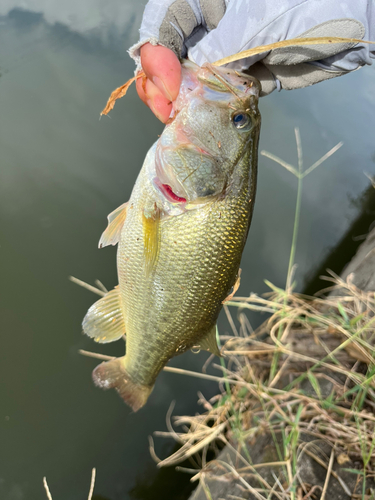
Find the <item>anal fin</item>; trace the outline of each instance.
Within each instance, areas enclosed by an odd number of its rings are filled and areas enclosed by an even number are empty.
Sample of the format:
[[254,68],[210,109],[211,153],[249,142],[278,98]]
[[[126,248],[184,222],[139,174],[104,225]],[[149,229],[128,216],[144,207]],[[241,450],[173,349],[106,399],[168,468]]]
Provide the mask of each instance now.
[[216,335],[216,323],[211,329],[199,342],[199,347],[201,350],[205,350],[220,357],[221,357],[221,354],[217,344]]
[[101,248],[110,245],[116,245],[119,241],[122,228],[124,224],[126,218],[128,202],[126,202],[108,215],[108,225],[106,229],[103,233],[100,239],[99,244],[99,248]]
[[99,343],[108,343],[120,339],[125,333],[125,325],[121,305],[121,298],[119,288],[116,287],[101,298],[90,307],[83,321],[82,325],[84,333]]

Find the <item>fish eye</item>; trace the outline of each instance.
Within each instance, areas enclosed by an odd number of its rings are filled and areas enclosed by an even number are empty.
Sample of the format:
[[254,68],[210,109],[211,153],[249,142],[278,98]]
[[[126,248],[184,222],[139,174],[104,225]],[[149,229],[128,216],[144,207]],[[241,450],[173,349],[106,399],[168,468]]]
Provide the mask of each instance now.
[[232,121],[234,125],[237,129],[244,130],[249,130],[252,124],[252,121],[250,116],[248,113],[240,111],[241,112],[237,112],[232,115]]

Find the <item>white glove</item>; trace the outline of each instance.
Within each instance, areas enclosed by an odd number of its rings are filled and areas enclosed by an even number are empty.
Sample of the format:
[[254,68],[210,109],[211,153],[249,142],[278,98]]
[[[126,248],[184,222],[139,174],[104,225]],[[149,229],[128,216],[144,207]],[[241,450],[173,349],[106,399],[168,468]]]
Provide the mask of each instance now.
[[[371,40],[375,40],[375,0],[191,0],[150,0],[146,6],[140,31],[140,41],[130,49],[130,55],[139,63],[139,50],[142,45],[149,42],[154,45],[159,44],[171,49],[180,57],[187,57],[201,66],[204,62],[213,62],[233,54],[258,46],[296,37],[335,36]],[[247,70],[261,81],[262,95],[266,95],[276,89],[292,89],[305,87],[353,71],[366,64],[371,64],[375,56],[375,46],[368,44],[348,44],[344,43],[281,48],[232,63],[229,66],[241,70]]]

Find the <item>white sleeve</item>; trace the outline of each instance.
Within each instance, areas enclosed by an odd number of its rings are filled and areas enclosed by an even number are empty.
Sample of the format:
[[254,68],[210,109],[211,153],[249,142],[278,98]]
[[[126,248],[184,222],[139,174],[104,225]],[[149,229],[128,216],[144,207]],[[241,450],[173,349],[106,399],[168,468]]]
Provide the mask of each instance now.
[[[231,0],[228,4],[225,14],[216,28],[188,50],[188,57],[199,65],[207,61],[214,62],[225,57],[254,47],[300,36],[335,36],[359,38],[375,41],[375,2],[371,0],[292,0]],[[359,44],[354,47],[342,44],[328,44],[307,48],[274,50],[274,61],[270,53],[268,63],[273,64],[293,65],[306,62],[315,64],[326,70],[345,72],[354,70],[365,64],[371,64],[375,56],[375,45]],[[245,69],[268,55],[262,54],[233,63],[237,69]]]

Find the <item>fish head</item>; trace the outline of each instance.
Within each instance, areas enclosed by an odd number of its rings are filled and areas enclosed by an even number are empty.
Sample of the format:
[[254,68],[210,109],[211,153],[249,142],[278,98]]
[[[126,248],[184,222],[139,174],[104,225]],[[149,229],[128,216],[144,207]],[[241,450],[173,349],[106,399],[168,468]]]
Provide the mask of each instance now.
[[195,208],[215,198],[225,195],[227,188],[231,183],[234,170],[239,161],[258,139],[260,124],[260,114],[258,110],[258,101],[260,90],[260,83],[249,75],[226,68],[220,68],[207,64],[201,67],[186,60],[182,66],[182,82],[179,95],[173,106],[173,113],[156,146],[155,159],[155,173],[154,184],[164,198],[164,212],[176,213]]

